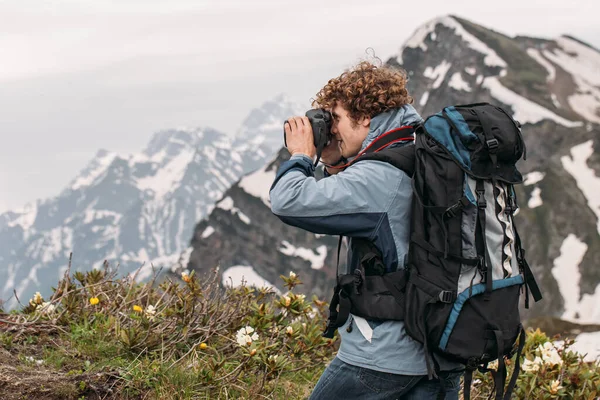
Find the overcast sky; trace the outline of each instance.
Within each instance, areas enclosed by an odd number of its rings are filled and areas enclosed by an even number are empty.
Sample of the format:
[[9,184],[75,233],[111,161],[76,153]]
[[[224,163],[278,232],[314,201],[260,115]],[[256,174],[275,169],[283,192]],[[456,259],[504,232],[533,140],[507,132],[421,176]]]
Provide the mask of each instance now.
[[398,52],[403,43],[418,26],[438,16],[454,14],[511,36],[519,34],[549,38],[567,33],[600,48],[600,3],[594,0],[506,0],[502,2],[466,1],[360,1],[288,0],[284,1],[120,0],[0,0],[0,211],[19,207],[30,201],[58,194],[100,148],[122,152],[141,151],[154,132],[165,128],[210,126],[233,135],[250,110],[282,92],[309,106],[309,100],[327,80],[366,56],[365,51],[370,46],[383,61]]

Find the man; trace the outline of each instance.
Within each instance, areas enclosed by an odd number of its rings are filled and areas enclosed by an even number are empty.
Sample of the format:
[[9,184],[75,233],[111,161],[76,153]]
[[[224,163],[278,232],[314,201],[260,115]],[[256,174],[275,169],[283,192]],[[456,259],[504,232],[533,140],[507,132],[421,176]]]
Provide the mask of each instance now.
[[[322,159],[329,177],[317,181],[313,176],[313,159],[316,153],[310,121],[305,117],[291,117],[285,125],[286,142],[291,158],[280,167],[270,193],[272,212],[286,223],[316,233],[347,236],[350,240],[347,270],[354,270],[358,259],[352,257],[354,239],[369,239],[380,252],[387,271],[394,271],[404,267],[409,243],[412,190],[411,181],[405,172],[383,161],[369,160],[351,163],[383,135],[398,128],[419,123],[422,119],[411,105],[412,101],[406,88],[406,74],[396,69],[376,66],[368,62],[361,62],[352,69],[329,81],[317,95],[313,105],[331,111],[333,118],[332,133],[335,139],[323,150]],[[311,395],[311,399],[436,399],[441,387],[439,379],[428,380],[424,347],[407,335],[402,321],[369,321],[351,314],[338,331],[341,337],[341,345],[337,356],[324,372]],[[447,399],[458,399],[460,372],[447,372],[458,366],[439,360]],[[405,145],[406,141],[390,145]]]

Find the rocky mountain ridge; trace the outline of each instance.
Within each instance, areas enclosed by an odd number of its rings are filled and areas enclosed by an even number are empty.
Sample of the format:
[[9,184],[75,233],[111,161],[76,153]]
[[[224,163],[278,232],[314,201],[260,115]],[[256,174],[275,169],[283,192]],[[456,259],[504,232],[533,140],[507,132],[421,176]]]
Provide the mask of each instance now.
[[184,128],[167,130],[156,133],[142,152],[127,155],[101,150],[59,195],[0,215],[0,241],[4,244],[0,249],[0,299],[9,300],[8,307],[16,306],[15,290],[20,300],[26,300],[36,291],[49,294],[51,283],[56,282],[68,266],[69,253],[73,252],[73,269],[87,269],[101,266],[105,260],[114,265],[118,265],[123,274],[142,268],[137,277],[143,279],[152,273],[152,268],[167,267],[185,258],[191,235],[197,222],[210,212],[223,193],[242,176],[267,162],[278,150],[281,138],[281,125],[275,128],[273,121],[280,121],[303,108],[281,94],[252,112],[235,137],[209,128],[188,129]]
[[[600,74],[600,52],[566,35],[553,40],[520,36],[512,38],[458,17],[447,16],[425,23],[406,41],[397,54],[389,58],[387,65],[405,68],[409,75],[409,88],[419,112],[424,116],[437,112],[446,105],[489,102],[503,106],[523,124],[523,132],[528,150],[527,159],[518,166],[526,177],[525,184],[518,188],[521,209],[517,219],[529,261],[545,294],[545,300],[525,313],[527,317],[546,315],[564,318],[583,323],[600,322],[600,271],[595,267],[600,259],[600,237],[598,228],[600,219],[600,165],[597,153],[600,118]],[[263,183],[260,193],[243,192],[237,183],[223,195],[240,212],[229,215],[218,207],[196,227],[189,268],[202,272],[219,264],[224,278],[239,282],[242,278],[256,284],[269,283],[284,291],[277,276],[294,271],[307,281],[302,290],[329,297],[334,283],[337,240],[312,234],[286,226],[273,217],[265,201],[268,185]],[[287,156],[283,150],[263,171],[261,181],[271,181],[277,167]],[[260,223],[244,224],[239,217],[241,213]]]

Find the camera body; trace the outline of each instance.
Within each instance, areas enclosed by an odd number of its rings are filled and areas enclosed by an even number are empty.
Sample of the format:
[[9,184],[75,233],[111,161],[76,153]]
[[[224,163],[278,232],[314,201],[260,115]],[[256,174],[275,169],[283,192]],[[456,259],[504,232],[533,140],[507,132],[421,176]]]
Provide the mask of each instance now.
[[[317,159],[316,158],[315,166],[316,166],[320,158],[322,151],[329,143],[332,139],[332,135],[331,130],[333,122],[332,114],[328,111],[323,109],[312,109],[307,111],[305,115],[309,120],[312,128],[313,136],[313,142],[315,146]],[[284,144],[287,148],[285,129],[283,133],[284,137]],[[284,126],[287,122],[286,120]]]

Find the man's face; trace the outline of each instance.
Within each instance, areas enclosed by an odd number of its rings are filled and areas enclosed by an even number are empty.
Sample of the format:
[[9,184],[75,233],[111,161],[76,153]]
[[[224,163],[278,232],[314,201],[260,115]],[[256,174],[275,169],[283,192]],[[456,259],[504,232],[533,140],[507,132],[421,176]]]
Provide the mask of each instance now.
[[356,156],[359,152],[362,146],[362,144],[368,135],[370,123],[370,118],[364,118],[359,121],[353,121],[349,116],[348,110],[338,103],[337,103],[331,111],[333,118],[333,123],[331,131],[334,136],[334,140],[338,140],[341,153],[345,158]]

